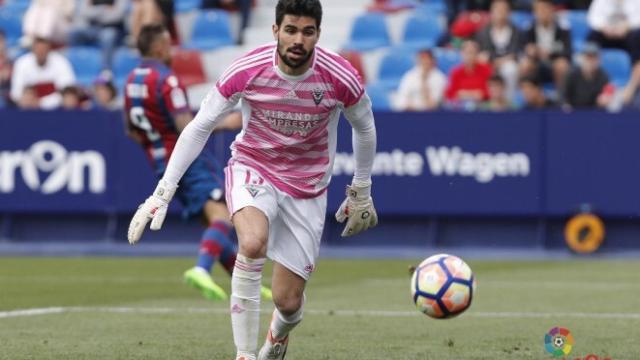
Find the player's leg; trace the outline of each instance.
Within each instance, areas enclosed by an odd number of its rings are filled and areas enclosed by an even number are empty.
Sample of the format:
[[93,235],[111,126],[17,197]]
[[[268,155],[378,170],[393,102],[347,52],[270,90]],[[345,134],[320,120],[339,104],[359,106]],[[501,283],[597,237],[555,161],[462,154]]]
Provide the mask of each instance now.
[[275,307],[265,343],[259,353],[258,360],[272,360],[283,359],[286,353],[290,331],[301,322],[303,315],[304,291],[306,280],[277,262],[274,261],[272,281]]
[[303,313],[305,285],[314,269],[319,250],[326,210],[326,194],[313,199],[294,199],[285,194],[279,204],[279,217],[273,220],[271,224],[271,239],[268,250],[268,255],[274,262],[272,287],[276,308],[273,315],[266,341],[260,351],[258,360],[276,360],[283,359],[289,342],[289,333],[301,322]]
[[257,341],[259,328],[260,295],[262,272],[266,258],[266,254],[272,219],[277,218],[278,207],[275,189],[253,169],[239,164],[231,163],[225,170],[226,192],[226,200],[238,238],[239,248],[232,276],[231,313],[231,318],[234,340],[237,350],[237,359],[250,360],[256,360]]
[[201,217],[208,226],[202,234],[197,262],[195,266],[185,272],[184,277],[186,282],[202,292],[206,298],[214,300],[223,300],[228,298],[226,292],[212,280],[210,273],[215,261],[220,258],[224,248],[234,247],[229,238],[231,227],[228,210],[222,201],[224,192],[222,187],[223,183],[220,179],[223,175],[214,161],[209,159],[209,155],[202,153],[189,167],[181,180],[176,194],[183,205],[183,218],[190,218]]
[[231,313],[231,318],[234,340],[237,350],[237,359],[251,360],[255,359],[258,338],[260,307],[260,293],[262,272],[266,259],[266,253],[269,231],[269,221],[262,211],[249,205],[240,210],[233,215],[233,221],[238,236],[239,250],[232,276]]
[[[198,266],[204,261],[208,263],[209,260],[205,254],[214,254],[214,259],[218,258],[220,263],[230,276],[233,272],[237,255],[235,246],[230,239],[229,234],[232,230],[232,226],[228,209],[225,203],[218,201],[210,201],[205,204],[204,211],[207,223],[211,224],[208,231],[204,233],[209,235],[202,240]],[[272,300],[272,290],[265,286],[261,286],[261,298],[268,300]],[[227,231],[222,238],[220,232],[211,232],[210,229],[214,228],[219,230],[224,226]],[[209,271],[213,268],[209,266]]]
[[202,291],[203,295],[207,298],[213,300],[223,300],[228,298],[226,292],[214,282],[210,274],[216,259],[220,259],[222,265],[227,269],[232,268],[235,261],[235,251],[234,246],[229,237],[232,227],[229,218],[229,214],[226,205],[222,202],[209,199],[205,203],[203,207],[203,214],[205,220],[209,225],[202,235],[199,252],[196,266],[186,271],[184,275],[186,282],[192,286]]

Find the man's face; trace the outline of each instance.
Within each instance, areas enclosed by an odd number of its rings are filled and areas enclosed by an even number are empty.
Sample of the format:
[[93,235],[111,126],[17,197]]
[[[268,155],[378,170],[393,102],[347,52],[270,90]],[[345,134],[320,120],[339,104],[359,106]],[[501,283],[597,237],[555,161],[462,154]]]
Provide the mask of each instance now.
[[526,103],[530,104],[534,102],[538,91],[537,87],[533,84],[529,82],[522,82],[520,86],[520,89],[522,93],[524,99]]
[[418,63],[421,69],[425,70],[426,71],[432,69],[434,66],[434,62],[431,56],[427,53],[419,53],[418,56]]
[[78,109],[80,106],[80,100],[78,96],[76,94],[72,93],[64,93],[62,97],[62,106],[64,109],[71,110]]
[[583,57],[583,61],[581,62],[581,66],[584,72],[589,73],[594,73],[600,66],[600,58],[598,54],[585,54]]
[[549,24],[553,21],[554,17],[554,9],[552,4],[546,2],[542,2],[536,1],[533,6],[534,14],[536,21],[543,24]]
[[43,65],[46,63],[47,57],[50,51],[50,44],[46,41],[39,40],[35,40],[32,46],[32,51],[34,54],[38,63],[38,64]]
[[479,50],[478,44],[472,41],[467,41],[462,44],[461,53],[462,59],[464,64],[469,65],[474,65],[477,61]]
[[307,64],[319,39],[320,30],[317,26],[315,19],[305,16],[285,15],[280,26],[273,25],[273,30],[274,36],[278,43],[278,53],[281,61],[293,70]]
[[153,52],[155,57],[161,61],[169,66],[171,63],[172,58],[171,49],[171,38],[169,32],[165,31],[155,42]]
[[504,98],[505,93],[504,86],[501,82],[497,81],[490,81],[488,84],[489,94],[491,99],[500,99]]
[[490,16],[493,23],[500,24],[504,24],[508,22],[510,14],[510,8],[508,4],[504,1],[497,1],[492,3],[490,10]]

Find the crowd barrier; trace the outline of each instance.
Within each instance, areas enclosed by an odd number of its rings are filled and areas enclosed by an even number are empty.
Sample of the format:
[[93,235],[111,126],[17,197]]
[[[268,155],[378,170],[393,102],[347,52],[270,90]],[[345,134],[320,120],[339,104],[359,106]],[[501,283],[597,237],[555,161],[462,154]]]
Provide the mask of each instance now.
[[[436,112],[432,113],[376,113],[378,142],[373,174],[373,195],[379,214],[390,219],[409,218],[416,222],[447,219],[538,219],[567,217],[587,208],[605,218],[614,221],[635,219],[639,213],[640,155],[640,122],[636,113],[559,112],[469,113]],[[152,191],[156,181],[141,148],[124,135],[121,112],[37,112],[4,110],[0,114],[0,213],[6,216],[13,214],[36,214],[59,215],[70,214],[127,216]],[[341,118],[332,181],[329,191],[329,213],[335,211],[343,198],[345,185],[350,181],[354,166],[349,123]],[[224,164],[235,133],[222,132],[213,135],[206,148]],[[176,214],[181,208],[175,201],[170,210]]]

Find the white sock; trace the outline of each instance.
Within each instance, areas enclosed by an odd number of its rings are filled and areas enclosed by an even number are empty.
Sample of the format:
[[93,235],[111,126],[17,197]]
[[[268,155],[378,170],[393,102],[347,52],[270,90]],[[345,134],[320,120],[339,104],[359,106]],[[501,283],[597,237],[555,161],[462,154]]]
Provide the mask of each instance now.
[[277,308],[274,311],[273,316],[270,327],[272,337],[279,340],[283,339],[288,335],[291,330],[301,322],[303,317],[304,299],[303,300],[301,307],[293,314],[289,316],[286,316],[280,312]]
[[232,291],[230,305],[232,326],[234,341],[239,355],[244,355],[249,359],[254,359],[257,347],[259,327],[260,303],[260,293],[262,272],[265,261],[265,258],[257,259],[251,259],[239,254],[238,253],[233,272],[231,284]]
[[256,360],[256,355],[252,353],[242,352],[239,351],[236,356],[236,359],[251,360]]

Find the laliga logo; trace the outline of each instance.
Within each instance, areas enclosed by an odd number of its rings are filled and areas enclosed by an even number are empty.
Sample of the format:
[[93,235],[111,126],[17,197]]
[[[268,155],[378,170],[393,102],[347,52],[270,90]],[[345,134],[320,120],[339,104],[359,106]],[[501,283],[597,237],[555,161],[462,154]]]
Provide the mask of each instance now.
[[[571,353],[574,342],[574,338],[568,329],[559,327],[554,327],[545,334],[544,342],[546,351],[555,357],[561,357],[569,359],[565,357]],[[578,356],[572,360],[613,360],[609,357],[599,357],[596,355],[590,354],[583,358]]]
[[[48,140],[43,140],[35,143],[26,151],[0,151],[0,193],[9,193],[14,191],[17,174],[19,172],[26,186],[33,191],[38,191],[44,194],[52,194],[61,190],[66,186],[68,191],[75,194],[85,192],[85,173],[88,174],[88,190],[93,193],[101,193],[105,191],[106,183],[106,170],[105,161],[102,155],[95,151],[70,152],[57,142]],[[41,173],[49,173],[42,180]]]
[[554,327],[545,335],[545,347],[547,351],[551,354],[556,357],[565,356],[571,353],[574,340],[571,334],[568,329],[564,328]]

